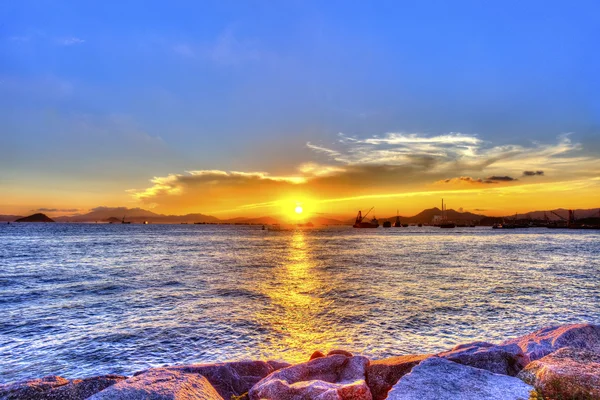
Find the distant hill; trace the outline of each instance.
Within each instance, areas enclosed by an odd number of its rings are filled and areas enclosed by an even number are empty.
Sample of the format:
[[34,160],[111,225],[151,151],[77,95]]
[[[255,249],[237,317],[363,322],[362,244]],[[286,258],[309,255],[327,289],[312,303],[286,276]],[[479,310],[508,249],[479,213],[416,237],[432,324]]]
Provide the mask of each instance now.
[[[545,218],[545,214],[550,220],[558,220],[562,219],[551,212],[553,212],[559,215],[563,218],[568,219],[568,210],[561,208],[559,209],[550,210],[544,211],[534,211],[526,213],[521,213],[517,214],[517,219],[527,219],[542,220]],[[600,217],[600,208],[595,208],[593,209],[574,209],[576,219]],[[509,215],[503,218],[509,218],[511,219],[515,217],[514,213],[513,215]]]
[[[441,209],[435,207],[433,208],[424,210],[412,217],[400,216],[401,223],[414,224],[420,223],[427,224],[431,223],[435,216],[441,216]],[[447,210],[448,219],[455,222],[476,222],[486,217],[484,215],[476,214],[469,212],[461,212],[451,209]],[[379,223],[382,224],[386,221],[395,222],[396,216],[383,218],[378,218]],[[354,218],[351,222],[354,223]],[[369,216],[366,218],[370,218],[370,214]]]
[[15,222],[27,222],[46,223],[50,223],[55,222],[55,221],[44,214],[42,213],[37,213],[32,215],[15,220]]
[[218,218],[202,214],[172,215],[167,215],[159,214],[139,208],[113,207],[97,207],[88,213],[69,216],[63,216],[55,218],[57,222],[121,222],[124,218],[126,222],[141,223],[147,221],[150,223],[180,223],[185,222],[189,223],[200,222],[206,222],[213,223],[221,221]]

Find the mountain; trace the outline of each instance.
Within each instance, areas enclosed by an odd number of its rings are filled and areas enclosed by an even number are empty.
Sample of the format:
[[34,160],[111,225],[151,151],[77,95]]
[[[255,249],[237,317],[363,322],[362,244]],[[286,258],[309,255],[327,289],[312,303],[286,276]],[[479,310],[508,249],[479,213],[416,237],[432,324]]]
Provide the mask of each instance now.
[[57,222],[121,222],[124,218],[126,222],[141,223],[147,221],[150,223],[179,223],[186,222],[188,223],[201,222],[215,223],[220,221],[218,218],[202,214],[172,215],[167,215],[159,214],[139,208],[113,207],[98,207],[93,209],[88,213],[69,216],[63,216],[55,218]]
[[34,222],[38,223],[56,222],[44,214],[40,213],[37,213],[32,215],[25,217],[17,219],[15,222]]
[[[535,211],[524,213],[517,214],[517,219],[525,219],[544,220],[546,215],[550,220],[558,220],[562,219],[555,214],[557,214],[566,220],[568,217],[568,210],[560,208],[560,209],[549,210],[545,211]],[[576,219],[589,218],[600,217],[600,208],[595,208],[593,209],[575,209],[574,211]],[[503,218],[510,219],[514,219],[516,215],[510,215]]]
[[[401,223],[414,224],[420,223],[427,224],[431,223],[435,216],[441,216],[441,210],[435,206],[434,208],[424,210],[417,214],[411,217],[400,216]],[[456,222],[475,222],[480,220],[485,217],[484,215],[476,214],[469,212],[460,212],[449,208],[446,212],[448,220]],[[385,218],[378,218],[379,223],[382,224],[386,221],[395,222],[396,216]],[[351,223],[355,223],[353,219]],[[370,216],[366,218],[370,219]]]

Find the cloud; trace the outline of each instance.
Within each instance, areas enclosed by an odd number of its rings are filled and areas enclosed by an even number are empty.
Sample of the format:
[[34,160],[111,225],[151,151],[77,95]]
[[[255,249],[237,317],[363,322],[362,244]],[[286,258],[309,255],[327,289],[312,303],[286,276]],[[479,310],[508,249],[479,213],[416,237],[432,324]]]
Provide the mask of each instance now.
[[523,171],[523,176],[542,176],[544,175],[544,171],[540,170],[536,170],[538,171]]
[[206,60],[219,65],[233,66],[254,61],[258,61],[264,58],[272,56],[260,48],[258,40],[243,38],[236,34],[232,28],[228,28],[223,31],[210,43],[196,43],[184,42],[176,43],[171,46],[171,50],[175,53],[186,58]]
[[81,44],[85,42],[85,40],[75,37],[69,37],[67,38],[63,38],[58,40],[58,43],[61,45],[66,46],[70,46],[77,45]]
[[509,176],[491,176],[487,178],[487,180],[497,182],[499,181],[504,182],[509,182],[518,180]]
[[[558,183],[579,180],[593,179],[600,174],[600,161],[598,157],[581,155],[581,145],[571,142],[569,135],[560,135],[555,143],[532,143],[528,146],[511,144],[498,146],[480,139],[474,135],[455,133],[431,136],[418,134],[394,133],[364,138],[354,137],[339,133],[335,144],[325,145],[309,142],[305,145],[313,151],[314,158],[299,165],[293,174],[276,175],[265,172],[206,170],[189,171],[183,174],[172,174],[152,178],[150,187],[130,191],[134,198],[145,204],[184,208],[219,210],[271,207],[280,199],[296,195],[319,198],[320,202],[408,196],[412,193],[461,193],[499,190],[500,195],[515,187],[516,193],[526,193],[535,186],[514,176],[533,176],[522,171],[530,171],[537,175],[545,174],[535,166],[544,165],[545,171],[552,170],[552,181],[544,182],[543,191],[548,189],[547,182],[559,188]],[[455,186],[438,190],[431,184]]]
[[173,51],[178,54],[187,57],[196,57],[196,53],[189,44],[181,44],[181,43],[173,46]]
[[499,183],[491,179],[471,178],[473,177],[465,176],[461,176],[461,177],[445,179],[437,182],[435,183],[461,183],[482,184],[494,184]]

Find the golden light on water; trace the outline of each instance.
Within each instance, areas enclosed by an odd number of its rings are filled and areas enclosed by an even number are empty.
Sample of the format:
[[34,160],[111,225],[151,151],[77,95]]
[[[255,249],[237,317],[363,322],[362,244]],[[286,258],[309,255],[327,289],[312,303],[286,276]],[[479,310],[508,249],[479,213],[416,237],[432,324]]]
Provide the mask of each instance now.
[[260,344],[265,347],[263,351],[273,354],[275,348],[277,353],[284,354],[285,361],[304,361],[315,350],[327,350],[334,347],[333,338],[328,326],[322,323],[323,315],[327,312],[328,302],[320,295],[327,291],[326,282],[320,280],[314,270],[315,263],[311,256],[310,247],[303,230],[297,229],[292,234],[287,248],[286,261],[284,265],[280,265],[273,274],[273,279],[261,285],[261,292],[270,298],[276,312],[256,316],[268,324],[273,336],[271,342]]

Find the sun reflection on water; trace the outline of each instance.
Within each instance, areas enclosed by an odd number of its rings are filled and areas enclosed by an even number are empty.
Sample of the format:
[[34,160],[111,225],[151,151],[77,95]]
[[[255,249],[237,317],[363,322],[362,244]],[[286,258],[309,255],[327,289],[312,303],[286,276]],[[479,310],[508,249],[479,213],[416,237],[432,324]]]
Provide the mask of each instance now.
[[327,316],[329,303],[323,295],[327,293],[328,289],[327,285],[316,269],[316,264],[312,257],[310,246],[303,230],[297,229],[291,235],[284,262],[279,265],[274,272],[271,280],[261,287],[261,292],[270,298],[270,307],[258,313],[257,318],[262,321],[266,321],[271,332],[271,340],[261,344],[261,351],[272,354],[278,352],[285,354],[284,358],[289,361],[297,361],[304,360],[316,349],[326,350],[334,346],[334,339],[325,320]]

